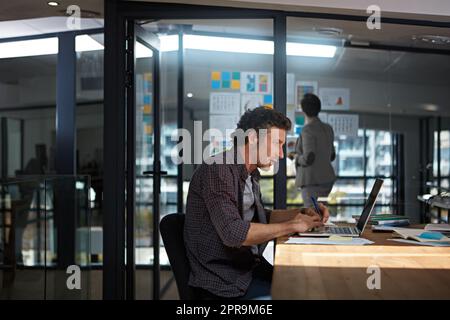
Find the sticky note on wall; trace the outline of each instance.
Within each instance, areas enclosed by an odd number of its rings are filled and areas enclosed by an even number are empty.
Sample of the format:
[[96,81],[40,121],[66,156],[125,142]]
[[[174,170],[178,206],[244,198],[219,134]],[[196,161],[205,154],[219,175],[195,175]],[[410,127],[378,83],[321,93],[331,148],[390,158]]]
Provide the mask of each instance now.
[[231,73],[229,72],[222,72],[222,81],[230,81],[231,79]]
[[218,80],[220,81],[221,76],[221,72],[219,71],[215,71],[211,72],[211,80]]
[[143,108],[143,113],[146,114],[151,114],[152,110],[151,109],[151,105],[144,105]]
[[145,134],[150,135],[153,133],[153,126],[151,125],[146,125],[145,124],[144,129]]
[[240,80],[232,80],[231,83],[231,88],[235,90],[239,90],[240,88]]

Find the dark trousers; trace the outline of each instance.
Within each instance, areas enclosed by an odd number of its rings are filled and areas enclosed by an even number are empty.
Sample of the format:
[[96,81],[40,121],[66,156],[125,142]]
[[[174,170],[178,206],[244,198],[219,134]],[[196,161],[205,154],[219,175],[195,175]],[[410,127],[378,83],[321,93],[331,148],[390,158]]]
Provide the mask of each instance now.
[[218,296],[204,289],[200,288],[193,288],[196,294],[197,299],[206,300],[245,300],[254,299],[258,297],[266,296],[270,296],[271,292],[271,286],[273,270],[273,266],[268,263],[263,257],[260,263],[254,268],[252,275],[252,279],[250,284],[245,295],[238,297],[224,297]]

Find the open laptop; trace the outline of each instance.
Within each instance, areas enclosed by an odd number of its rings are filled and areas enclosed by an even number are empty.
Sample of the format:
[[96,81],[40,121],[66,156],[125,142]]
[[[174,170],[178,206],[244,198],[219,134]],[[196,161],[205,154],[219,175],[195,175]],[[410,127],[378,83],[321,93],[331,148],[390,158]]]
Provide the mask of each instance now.
[[374,207],[375,203],[383,182],[384,181],[380,179],[376,179],[368,198],[365,204],[364,208],[356,226],[326,226],[314,229],[313,231],[303,233],[299,233],[299,235],[304,236],[329,236],[334,235],[352,237],[359,237],[363,232],[366,226]]

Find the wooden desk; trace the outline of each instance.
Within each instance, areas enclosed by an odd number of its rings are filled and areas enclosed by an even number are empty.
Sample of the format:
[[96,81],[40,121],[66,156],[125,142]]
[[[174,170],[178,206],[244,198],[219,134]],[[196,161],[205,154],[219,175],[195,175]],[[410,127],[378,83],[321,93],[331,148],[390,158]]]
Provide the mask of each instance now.
[[[433,247],[404,244],[386,240],[392,237],[391,233],[374,233],[369,229],[364,232],[363,237],[375,241],[373,245],[359,246],[329,245],[306,245],[284,244],[288,237],[277,239],[274,264],[275,264],[272,286],[272,299],[450,299],[450,247]],[[367,268],[373,265],[380,266],[381,282],[381,289],[368,290],[367,280],[371,274],[367,272]]]

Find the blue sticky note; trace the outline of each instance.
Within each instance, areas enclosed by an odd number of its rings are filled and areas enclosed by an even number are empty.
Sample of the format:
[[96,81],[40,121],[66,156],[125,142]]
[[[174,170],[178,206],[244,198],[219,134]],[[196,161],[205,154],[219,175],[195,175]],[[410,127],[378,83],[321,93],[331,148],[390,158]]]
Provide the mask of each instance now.
[[143,98],[144,102],[143,100],[144,104],[150,104],[151,102],[151,100],[150,95],[144,95]]
[[231,73],[229,72],[222,72],[222,81],[230,81],[231,79]]
[[212,79],[211,84],[212,89],[220,89],[220,80],[213,80]]
[[272,95],[264,95],[264,100],[263,100],[264,102],[262,103],[267,104],[272,104]]
[[441,233],[437,232],[424,232],[420,234],[419,237],[423,239],[435,240],[439,240],[443,238],[445,236]]

